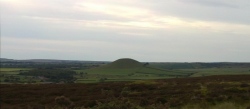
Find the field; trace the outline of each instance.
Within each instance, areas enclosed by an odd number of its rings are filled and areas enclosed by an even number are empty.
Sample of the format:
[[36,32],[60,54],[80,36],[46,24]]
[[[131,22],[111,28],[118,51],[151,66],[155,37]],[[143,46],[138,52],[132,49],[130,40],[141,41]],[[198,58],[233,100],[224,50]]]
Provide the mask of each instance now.
[[0,68],[1,74],[18,74],[20,70],[30,70],[30,68]]
[[169,64],[160,63],[154,64],[155,63],[152,64],[145,67],[125,68],[127,69],[121,68],[117,68],[113,66],[96,68],[92,69],[80,70],[76,70],[79,75],[80,72],[84,72],[88,74],[83,77],[77,76],[77,83],[98,82],[100,78],[106,78],[108,79],[104,81],[129,81],[140,80],[153,79],[174,78],[198,77],[208,76],[215,75],[240,75],[244,74],[249,75],[250,73],[250,64],[240,66],[238,65],[225,65],[220,67],[216,67],[219,65],[212,66],[210,67],[202,67],[198,64],[192,65],[196,67],[189,67],[193,64],[185,64],[179,63],[174,66],[172,64],[168,67]]
[[[219,68],[207,68],[185,69],[173,69],[169,70],[169,69],[156,68],[149,66],[147,67],[131,68],[127,69],[113,68],[102,68],[82,69],[74,70],[76,73],[75,77],[76,79],[75,83],[95,83],[102,82],[123,81],[128,81],[143,80],[154,79],[175,78],[197,77],[209,76],[214,75],[235,75],[246,74],[250,74],[250,67],[244,68],[235,67],[227,68],[229,67]],[[33,76],[27,76],[19,75],[20,72],[23,72],[31,70],[33,68],[1,68],[0,79],[2,84],[3,83],[8,83],[10,82],[4,80],[6,80],[6,78],[19,78],[21,79],[17,82],[13,82],[16,83],[26,83],[31,82],[36,83],[40,83],[41,79],[32,77]]]
[[0,75],[0,79],[1,83],[9,83],[9,81],[4,81],[6,78],[13,79],[13,80],[17,78],[19,78],[18,80],[21,82],[26,82],[28,81],[28,77],[17,75],[21,72],[19,71],[27,71],[32,69],[30,68],[0,68],[0,73],[1,71]]
[[211,68],[195,69],[182,69],[182,71],[186,71],[197,72],[194,74],[190,76],[192,77],[206,76],[215,75],[237,75],[246,74],[250,74],[250,70],[249,66],[248,68],[239,68],[235,67],[237,68]]
[[149,67],[140,67],[138,68],[130,68],[126,69],[112,68],[107,69],[103,68],[90,69],[86,70],[76,70],[77,74],[78,74],[81,72],[86,72],[87,74],[83,76],[85,77],[75,76],[78,78],[77,81],[79,83],[88,81],[89,83],[90,81],[94,82],[98,81],[100,78],[104,78],[108,79],[104,81],[130,81],[137,80],[154,79],[171,78],[180,77],[184,77],[193,73],[192,71],[180,71],[176,70],[176,71],[162,69],[158,69]]
[[232,109],[245,109],[250,106],[250,75],[226,75],[222,76],[209,76],[205,77],[183,78],[164,79],[154,80],[142,80],[131,82],[111,82],[103,83],[81,84],[0,84],[1,100],[1,109],[17,108],[28,109],[26,108],[35,109],[56,109],[69,108],[78,109],[83,108],[100,109],[146,109],[194,109],[192,108],[201,109],[225,109],[223,108]]

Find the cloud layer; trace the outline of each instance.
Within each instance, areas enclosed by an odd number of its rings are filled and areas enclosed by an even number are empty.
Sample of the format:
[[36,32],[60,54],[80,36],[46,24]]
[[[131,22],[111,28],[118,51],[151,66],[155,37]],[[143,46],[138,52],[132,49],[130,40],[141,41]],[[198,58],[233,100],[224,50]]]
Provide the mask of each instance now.
[[148,0],[119,0],[121,1],[113,0],[76,0],[72,1],[68,0],[21,0],[1,0],[1,57],[18,59],[39,58],[67,59],[88,60],[105,60],[110,61],[125,57],[133,58],[142,61],[163,61],[186,62],[194,62],[201,61],[205,62],[222,61],[250,62],[250,14],[248,10],[250,10],[250,3],[246,0],[235,1],[233,0],[171,0],[167,1],[161,0],[154,1]]

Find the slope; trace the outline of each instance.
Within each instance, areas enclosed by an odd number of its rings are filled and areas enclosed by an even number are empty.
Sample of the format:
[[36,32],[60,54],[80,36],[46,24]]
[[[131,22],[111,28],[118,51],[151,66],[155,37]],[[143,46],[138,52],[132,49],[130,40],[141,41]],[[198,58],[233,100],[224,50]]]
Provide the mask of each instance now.
[[131,80],[152,79],[172,78],[175,77],[185,77],[190,76],[193,72],[186,71],[172,70],[167,70],[163,69],[155,68],[149,65],[145,66],[145,65],[135,60],[127,58],[123,58],[125,59],[119,59],[109,64],[96,68],[86,70],[84,71],[88,74],[88,78],[108,78],[108,80],[113,81],[117,81],[126,80],[124,81]]

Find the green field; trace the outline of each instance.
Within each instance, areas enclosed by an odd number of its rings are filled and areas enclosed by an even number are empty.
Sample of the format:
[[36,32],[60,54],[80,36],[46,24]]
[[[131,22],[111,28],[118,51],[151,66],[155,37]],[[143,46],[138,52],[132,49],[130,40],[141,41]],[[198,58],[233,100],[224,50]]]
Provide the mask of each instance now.
[[[75,83],[92,83],[101,82],[122,81],[132,81],[145,80],[160,79],[177,78],[198,77],[216,75],[233,75],[250,74],[250,68],[249,63],[149,63],[141,63],[135,60],[131,59],[121,59],[105,65],[101,65],[98,67],[94,67],[86,69],[85,67],[76,69],[70,69],[77,73],[73,76],[76,78]],[[50,81],[45,81],[37,76],[35,77],[29,76],[19,75],[20,72],[26,72],[36,68],[1,68],[0,79],[1,83],[33,83],[48,82]],[[8,82],[9,79],[12,82]],[[66,68],[69,69],[71,68]]]
[[159,69],[157,68],[145,67],[129,68],[123,69],[125,68],[113,68],[99,67],[101,68],[97,68],[85,70],[76,70],[77,74],[80,74],[80,72],[84,72],[88,74],[83,76],[84,77],[76,76],[79,79],[76,81],[81,83],[84,82],[95,82],[99,80],[100,78],[104,78],[108,79],[104,81],[132,81],[136,80],[153,79],[174,78],[177,77],[185,77],[194,73],[195,72],[190,71],[172,70]]
[[23,76],[19,75],[20,71],[28,71],[32,69],[33,68],[0,68],[0,79],[1,83],[10,83],[5,81],[6,79],[7,78],[12,80],[16,80],[17,77],[19,82],[23,82],[23,83],[28,81],[31,77]]
[[182,69],[182,71],[189,71],[194,72],[196,73],[190,76],[192,77],[206,76],[217,75],[237,75],[246,74],[250,74],[250,68],[204,68],[200,69]]
[[[205,76],[218,75],[235,75],[246,74],[250,74],[249,68],[210,68],[190,69],[185,69],[171,70],[161,69],[149,67],[129,68],[124,69],[116,68],[104,68],[100,67],[100,68],[87,69],[79,70],[75,70],[78,74],[74,76],[77,78],[76,83],[92,83],[99,82],[103,81],[100,79],[104,78],[106,82],[113,81],[134,81],[138,80],[157,79],[176,78],[197,77]],[[22,82],[26,82],[32,77],[27,77],[19,75],[20,71],[21,70],[25,71],[27,70],[31,70],[31,68],[1,68],[0,78],[1,82],[1,83],[5,83],[3,79],[7,76],[12,76],[20,78],[21,83]],[[82,72],[87,73],[81,76],[79,72]],[[39,79],[33,79],[33,81],[39,82]]]
[[4,72],[13,72],[23,70],[30,70],[32,68],[0,68],[1,73]]

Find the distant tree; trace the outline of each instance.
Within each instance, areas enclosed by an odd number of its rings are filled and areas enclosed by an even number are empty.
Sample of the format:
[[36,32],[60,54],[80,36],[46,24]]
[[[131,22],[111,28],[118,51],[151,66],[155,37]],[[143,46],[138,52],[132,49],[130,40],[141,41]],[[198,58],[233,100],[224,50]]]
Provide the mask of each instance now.
[[130,76],[134,75],[134,73],[129,73],[128,76]]
[[41,76],[49,79],[47,80],[53,82],[58,82],[62,81],[66,83],[71,83],[75,81],[76,79],[75,80],[74,76],[76,73],[77,72],[67,69],[33,69],[35,70],[31,70],[28,72],[24,72],[20,73],[20,75],[29,76]]
[[10,79],[6,78],[5,80],[4,78],[4,82],[10,82]]
[[80,71],[80,75],[82,78],[84,73],[82,71],[81,73]]
[[106,79],[107,81],[107,78],[101,78],[100,77],[99,82],[105,82]]
[[144,66],[144,67],[149,65],[149,63],[146,63],[142,65]]
[[15,78],[15,81],[20,81],[20,78],[16,77],[18,78]]

